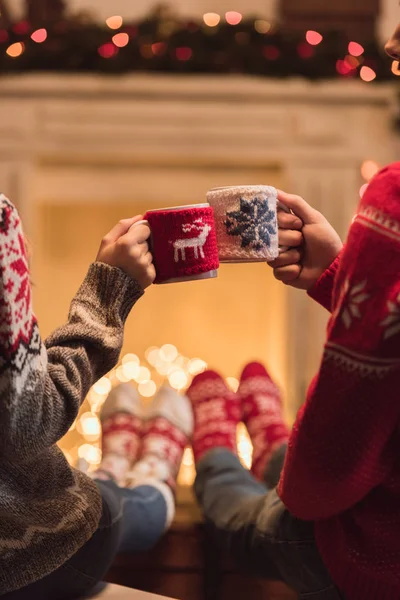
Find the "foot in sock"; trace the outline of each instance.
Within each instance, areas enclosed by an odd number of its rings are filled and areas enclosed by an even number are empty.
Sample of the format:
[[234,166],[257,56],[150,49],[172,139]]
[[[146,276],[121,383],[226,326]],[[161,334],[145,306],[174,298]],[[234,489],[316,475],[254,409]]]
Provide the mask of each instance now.
[[127,474],[131,465],[137,458],[139,452],[143,421],[143,406],[136,390],[129,384],[121,384],[111,391],[104,405],[101,413],[102,431],[102,462],[94,475],[95,479],[114,479],[119,486],[124,486]]
[[223,447],[236,454],[236,438],[237,426],[241,419],[241,409],[238,397],[228,387],[220,375],[213,371],[207,371],[195,377],[187,393],[193,407],[194,418],[193,450],[196,464],[209,451],[217,447]]
[[253,454],[252,473],[258,479],[262,480],[269,461],[275,450],[287,442],[290,434],[289,429],[284,420],[281,396],[278,388],[271,378],[264,366],[259,363],[255,362],[247,365],[242,373],[238,393],[241,403],[243,420],[248,430],[253,446]]
[[157,482],[165,482],[173,491],[176,486],[176,480],[185,448],[188,444],[193,430],[193,415],[191,406],[186,396],[181,395],[169,387],[162,387],[156,396],[147,413],[143,429],[141,448],[138,460],[130,471],[128,477],[129,487]]

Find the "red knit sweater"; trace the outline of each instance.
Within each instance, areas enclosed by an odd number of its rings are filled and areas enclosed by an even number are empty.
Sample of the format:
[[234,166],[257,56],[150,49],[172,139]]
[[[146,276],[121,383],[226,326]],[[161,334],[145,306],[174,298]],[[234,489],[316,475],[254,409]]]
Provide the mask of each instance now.
[[351,227],[346,246],[341,256],[320,279],[310,295],[332,311],[320,370],[310,387],[305,405],[299,413],[290,441],[285,465],[279,487],[279,493],[288,510],[301,519],[314,521],[316,538],[320,553],[336,584],[350,600],[400,600],[400,271],[400,162],[385,169],[371,182],[360,204],[358,213]]

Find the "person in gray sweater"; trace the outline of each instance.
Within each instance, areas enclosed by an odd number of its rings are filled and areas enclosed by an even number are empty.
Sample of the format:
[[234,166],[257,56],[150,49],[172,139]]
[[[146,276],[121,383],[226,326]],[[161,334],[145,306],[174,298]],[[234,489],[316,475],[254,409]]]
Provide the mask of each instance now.
[[[155,543],[168,525],[173,513],[173,487],[178,465],[189,433],[177,418],[170,420],[168,408],[174,400],[170,393],[164,393],[146,427],[143,449],[134,451],[118,441],[125,426],[130,432],[134,424],[139,440],[137,402],[132,394],[122,403],[111,398],[105,413],[108,428],[103,442],[106,446],[105,458],[95,481],[71,467],[56,444],[70,428],[90,387],[117,363],[122,345],[125,322],[132,308],[155,278],[155,270],[147,241],[151,232],[140,217],[120,221],[102,241],[99,252],[71,304],[67,324],[57,329],[43,344],[32,308],[31,284],[25,241],[18,212],[5,196],[0,195],[0,596],[8,600],[41,599],[68,600],[86,595],[102,579],[119,549],[140,551]],[[142,467],[133,472],[126,488],[121,486],[136,459]],[[124,473],[114,455],[128,453]]]

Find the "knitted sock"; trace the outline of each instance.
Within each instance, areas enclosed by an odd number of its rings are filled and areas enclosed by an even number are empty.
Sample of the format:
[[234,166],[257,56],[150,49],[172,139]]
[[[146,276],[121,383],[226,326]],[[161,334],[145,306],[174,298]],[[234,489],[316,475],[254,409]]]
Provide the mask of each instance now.
[[264,366],[259,363],[255,362],[247,365],[242,374],[238,392],[242,405],[243,420],[247,428],[253,444],[253,455],[252,472],[255,477],[261,480],[271,456],[276,449],[288,440],[290,434],[289,429],[284,420],[280,393],[277,386],[272,380]]
[[212,371],[207,371],[195,377],[187,393],[193,407],[195,424],[192,444],[196,464],[202,458],[205,453],[214,448],[219,447],[226,448],[236,454],[236,434],[237,426],[241,419],[240,410],[240,403],[238,397],[229,389],[220,375]]
[[187,398],[168,387],[163,387],[158,393],[149,409],[143,429],[141,450],[136,463],[131,470],[128,477],[130,488],[150,482],[164,482],[173,490],[176,486],[176,480],[185,448],[188,444],[193,428],[193,418],[192,409]]
[[111,391],[103,407],[101,415],[102,427],[102,461],[94,477],[98,479],[113,479],[120,485],[124,485],[129,468],[138,455],[142,425],[143,409],[139,396],[134,388],[128,384],[121,384]]

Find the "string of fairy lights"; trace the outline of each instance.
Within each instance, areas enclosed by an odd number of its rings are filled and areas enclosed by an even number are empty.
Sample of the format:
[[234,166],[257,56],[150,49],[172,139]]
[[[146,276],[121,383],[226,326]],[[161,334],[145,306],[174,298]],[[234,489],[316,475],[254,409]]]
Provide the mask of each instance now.
[[[78,417],[60,444],[70,464],[75,465],[79,464],[81,468],[91,471],[97,468],[101,461],[101,428],[100,415],[101,409],[108,395],[113,388],[121,383],[127,383],[135,387],[145,403],[151,401],[161,386],[168,385],[179,392],[184,393],[194,376],[204,371],[207,367],[207,363],[199,358],[189,358],[181,354],[173,344],[166,344],[160,347],[151,347],[146,350],[144,358],[140,359],[136,354],[129,353],[124,355],[120,363],[109,373],[94,384],[87,397]],[[241,459],[247,467],[251,464],[252,447],[245,428],[241,425],[238,429],[238,448]],[[192,452],[189,447],[185,452],[179,480],[182,485],[189,485],[193,482],[194,474],[194,468]],[[229,387],[234,391],[238,390],[239,381],[235,378],[229,376],[226,380]]]
[[291,32],[263,18],[250,19],[235,10],[222,14],[208,11],[201,19],[188,21],[169,13],[152,13],[139,22],[125,22],[121,15],[112,15],[103,23],[92,22],[87,18],[63,17],[60,21],[38,27],[25,20],[0,30],[0,68],[2,72],[38,70],[114,72],[145,71],[161,71],[171,73],[244,73],[275,77],[303,76],[311,79],[328,78],[358,78],[367,83],[388,80],[400,74],[398,61],[389,62],[378,42],[372,40],[368,44],[348,39],[341,32],[320,32],[311,30],[300,33]]

